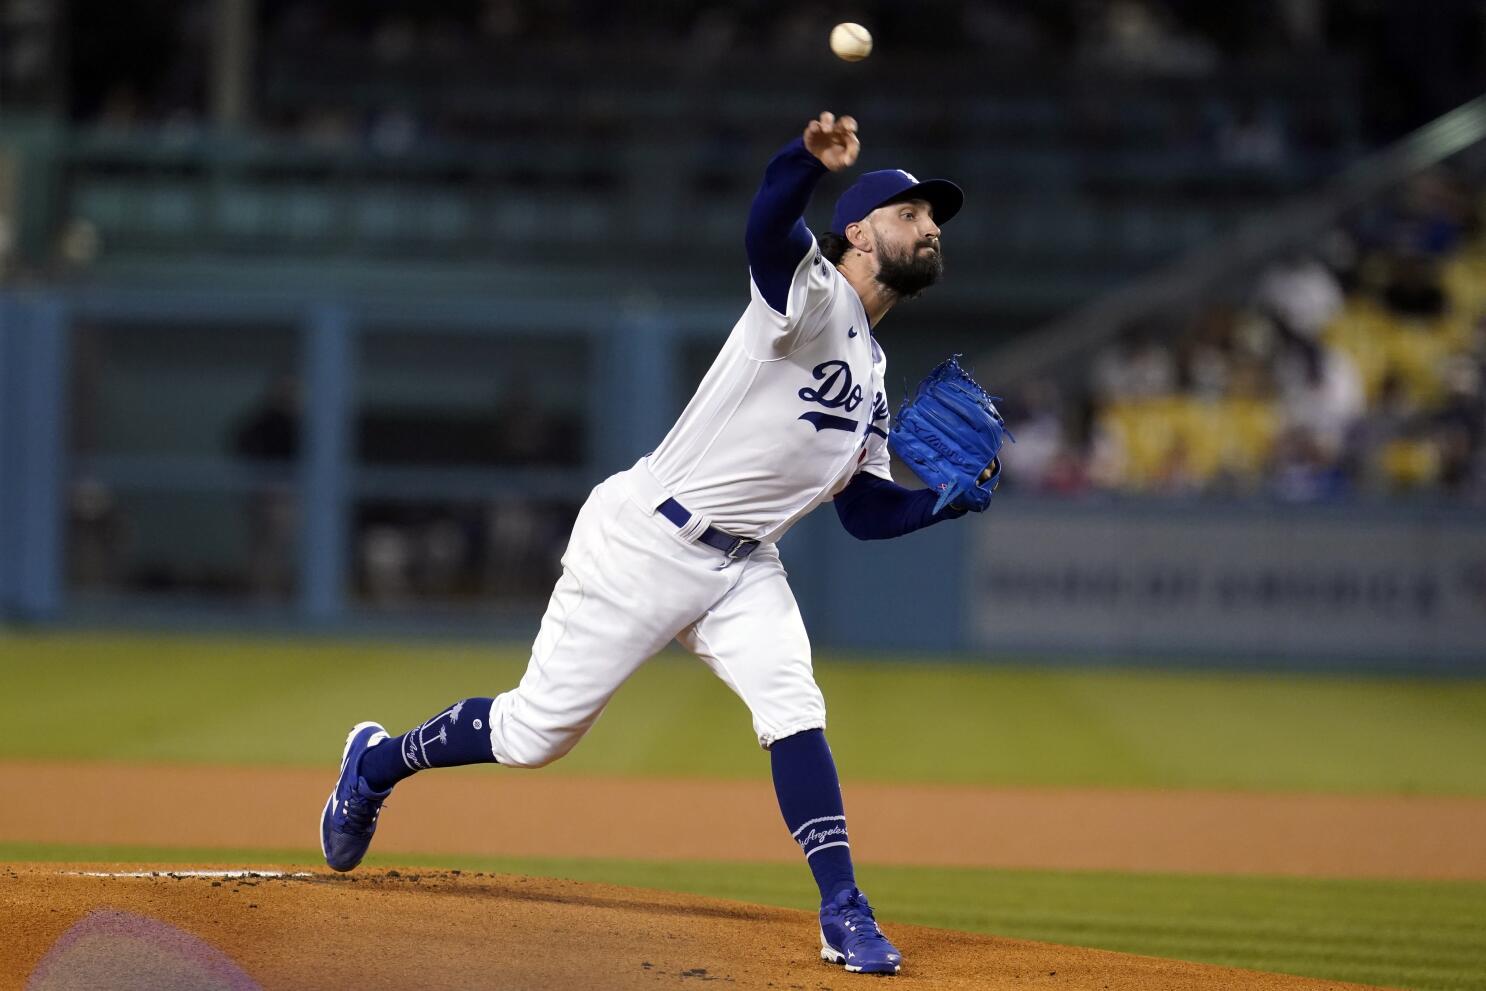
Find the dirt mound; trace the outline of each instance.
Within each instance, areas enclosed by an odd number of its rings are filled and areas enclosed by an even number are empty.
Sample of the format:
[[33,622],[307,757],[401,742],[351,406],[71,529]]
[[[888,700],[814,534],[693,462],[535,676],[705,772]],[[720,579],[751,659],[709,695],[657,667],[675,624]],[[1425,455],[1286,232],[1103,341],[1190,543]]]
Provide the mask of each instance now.
[[[264,989],[377,988],[624,989],[700,985],[804,991],[877,987],[872,978],[848,974],[817,959],[815,920],[807,913],[669,893],[519,876],[405,869],[340,875],[294,867],[273,868],[285,875],[182,876],[181,868],[38,864],[0,869],[0,987],[45,991],[55,987]],[[1111,991],[1347,988],[1351,985],[911,926],[890,925],[887,930],[905,954],[905,972],[886,986],[895,989],[1085,989]],[[121,871],[161,871],[127,878]]]

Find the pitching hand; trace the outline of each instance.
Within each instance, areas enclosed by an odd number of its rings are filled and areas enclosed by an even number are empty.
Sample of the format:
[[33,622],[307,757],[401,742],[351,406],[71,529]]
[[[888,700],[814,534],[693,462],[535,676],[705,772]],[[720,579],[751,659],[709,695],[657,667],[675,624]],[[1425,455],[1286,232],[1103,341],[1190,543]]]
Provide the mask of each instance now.
[[853,165],[860,151],[860,144],[857,134],[857,123],[851,115],[838,118],[827,110],[806,125],[803,138],[805,147],[831,171],[840,171]]

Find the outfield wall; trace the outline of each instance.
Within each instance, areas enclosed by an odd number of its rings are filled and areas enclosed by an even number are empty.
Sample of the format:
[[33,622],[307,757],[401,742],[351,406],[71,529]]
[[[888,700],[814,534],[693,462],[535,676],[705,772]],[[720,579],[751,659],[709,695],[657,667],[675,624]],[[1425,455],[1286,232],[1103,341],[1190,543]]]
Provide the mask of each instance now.
[[1018,505],[977,535],[977,553],[971,555],[968,639],[980,647],[1000,645],[1142,654],[1209,651],[1277,656],[1377,657],[1422,664],[1479,661],[1486,650],[1486,528],[1473,519],[1332,509],[1243,509],[1226,512],[1145,509],[1136,513],[1085,512]]
[[988,516],[939,526],[888,545],[862,545],[826,531],[817,519],[802,548],[786,547],[785,558],[820,639],[856,648],[948,648],[995,655],[1064,656],[1075,659],[1161,659],[1345,669],[1364,668],[1411,671],[1486,671],[1486,525],[1477,514],[1433,510],[1253,504],[1112,503],[1084,504],[1025,498],[999,498]]

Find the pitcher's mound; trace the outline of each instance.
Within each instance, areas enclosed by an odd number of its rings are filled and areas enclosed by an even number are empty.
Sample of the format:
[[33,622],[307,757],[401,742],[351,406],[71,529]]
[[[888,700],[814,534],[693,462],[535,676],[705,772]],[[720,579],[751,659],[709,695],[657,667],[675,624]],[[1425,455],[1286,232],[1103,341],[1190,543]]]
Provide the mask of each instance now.
[[1359,986],[896,924],[885,927],[906,958],[902,975],[886,979],[853,975],[818,960],[817,923],[809,913],[662,892],[521,876],[406,869],[342,874],[288,867],[222,874],[180,867],[34,864],[0,869],[0,987],[43,991],[52,987],[280,989],[408,988],[617,989],[703,986],[813,991],[836,989],[1009,989],[1046,988],[1133,991],[1263,989],[1311,991]]

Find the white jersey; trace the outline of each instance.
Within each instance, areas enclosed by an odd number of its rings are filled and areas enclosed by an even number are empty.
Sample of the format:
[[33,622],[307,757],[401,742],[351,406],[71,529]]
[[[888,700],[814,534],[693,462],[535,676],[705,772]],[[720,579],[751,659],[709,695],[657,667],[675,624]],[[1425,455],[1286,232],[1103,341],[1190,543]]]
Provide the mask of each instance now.
[[793,274],[784,315],[773,309],[750,279],[752,298],[687,407],[660,445],[643,460],[660,485],[688,510],[734,536],[775,542],[793,523],[840,491],[860,469],[891,480],[886,440],[890,418],[884,391],[885,356],[873,338],[869,321],[856,291],[814,243]]

